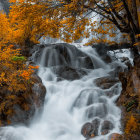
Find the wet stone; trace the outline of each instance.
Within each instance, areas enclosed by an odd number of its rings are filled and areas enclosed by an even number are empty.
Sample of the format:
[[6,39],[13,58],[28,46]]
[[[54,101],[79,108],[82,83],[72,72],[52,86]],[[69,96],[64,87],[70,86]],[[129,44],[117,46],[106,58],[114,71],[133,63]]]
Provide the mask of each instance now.
[[115,85],[119,80],[117,78],[113,78],[109,76],[105,77],[97,78],[95,81],[95,82],[97,86],[103,89],[108,89]]
[[81,130],[81,134],[86,138],[88,138],[85,140],[87,140],[96,136],[98,136],[98,129],[100,124],[100,120],[96,118],[97,119],[94,119],[91,123],[89,122],[85,123],[82,128]]
[[92,136],[93,127],[92,123],[88,122],[89,123],[84,124],[81,130],[81,134],[86,138],[91,138]]
[[86,112],[87,117],[90,118],[97,117],[104,118],[107,114],[107,108],[105,104],[104,103],[100,103],[99,106],[95,106],[97,107],[93,106],[88,108]]
[[88,98],[87,105],[88,106],[93,104],[94,103],[93,94],[90,94]]
[[102,125],[101,130],[101,134],[104,135],[108,134],[110,130],[112,130],[114,127],[112,123],[110,121],[106,120],[105,120]]
[[109,140],[120,140],[124,137],[123,136],[117,133],[114,133],[109,136]]
[[100,120],[96,118],[96,120],[95,118],[92,122],[94,135],[97,136],[98,136],[98,131],[100,123]]

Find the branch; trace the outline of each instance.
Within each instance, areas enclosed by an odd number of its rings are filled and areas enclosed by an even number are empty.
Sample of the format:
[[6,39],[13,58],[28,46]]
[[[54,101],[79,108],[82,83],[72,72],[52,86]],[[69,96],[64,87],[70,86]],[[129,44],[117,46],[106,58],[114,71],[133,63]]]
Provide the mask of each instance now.
[[113,21],[110,17],[105,15],[102,13],[88,6],[84,5],[84,8],[88,9],[98,14],[111,21],[112,23]]
[[128,6],[125,0],[122,0],[122,1],[124,5],[125,10],[126,10],[128,21],[130,21],[132,24],[132,26],[134,33],[137,33],[138,31],[136,26],[134,22],[130,11],[129,10]]

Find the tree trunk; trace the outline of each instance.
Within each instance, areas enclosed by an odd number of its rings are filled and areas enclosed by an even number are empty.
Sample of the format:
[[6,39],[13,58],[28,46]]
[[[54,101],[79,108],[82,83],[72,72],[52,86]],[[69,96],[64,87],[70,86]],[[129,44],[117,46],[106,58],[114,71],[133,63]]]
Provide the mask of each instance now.
[[136,0],[132,0],[132,13],[134,22],[138,29],[139,29],[139,25],[138,16],[138,9],[137,5]]
[[135,45],[134,45],[136,42],[135,34],[132,32],[131,31],[130,36],[131,40],[132,52],[134,58],[138,56],[139,56],[139,54],[138,47]]

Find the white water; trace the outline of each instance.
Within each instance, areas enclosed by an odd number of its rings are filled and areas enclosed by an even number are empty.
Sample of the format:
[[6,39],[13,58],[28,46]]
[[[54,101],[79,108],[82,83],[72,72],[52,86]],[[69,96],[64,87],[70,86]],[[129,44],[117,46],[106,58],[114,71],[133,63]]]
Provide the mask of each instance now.
[[[50,67],[44,67],[40,65],[39,73],[38,74],[41,78],[47,90],[46,98],[42,114],[37,115],[34,119],[29,127],[21,126],[6,127],[2,128],[0,133],[2,134],[0,140],[86,140],[81,134],[81,128],[84,123],[92,121],[95,118],[100,118],[101,122],[99,129],[99,136],[92,139],[95,140],[108,140],[108,136],[112,133],[120,133],[120,119],[121,113],[119,108],[115,105],[115,101],[118,97],[120,93],[121,89],[120,82],[109,89],[103,90],[96,86],[94,82],[93,83],[94,79],[108,75],[111,70],[109,65],[105,64],[91,47],[79,47],[80,51],[81,50],[90,56],[94,62],[99,67],[97,69],[89,70],[88,75],[85,76],[78,80],[71,81],[65,80],[58,82],[55,74],[51,71]],[[115,128],[107,135],[103,136],[102,137],[100,133],[101,125],[104,120],[108,120],[112,122]],[[110,97],[106,96],[106,91],[110,91],[114,92],[114,96]],[[46,55],[42,54],[41,62],[42,64]],[[92,115],[90,119],[88,113],[90,109],[90,113]],[[92,103],[88,105],[89,100],[92,100]],[[48,59],[47,61],[49,62],[53,61]]]

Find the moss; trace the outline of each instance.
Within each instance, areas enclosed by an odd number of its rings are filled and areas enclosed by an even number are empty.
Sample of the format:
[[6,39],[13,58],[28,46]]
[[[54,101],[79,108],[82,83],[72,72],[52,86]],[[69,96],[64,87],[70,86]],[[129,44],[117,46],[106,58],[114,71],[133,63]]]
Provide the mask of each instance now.
[[26,58],[23,56],[14,56],[13,58],[12,56],[12,61],[26,61]]

